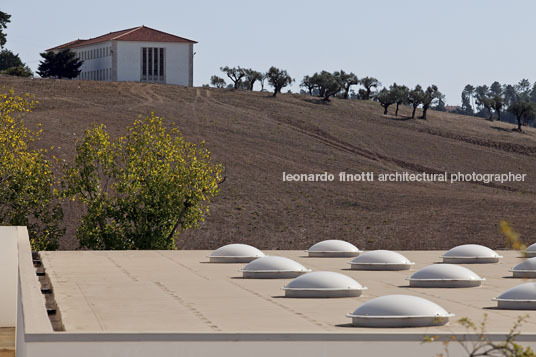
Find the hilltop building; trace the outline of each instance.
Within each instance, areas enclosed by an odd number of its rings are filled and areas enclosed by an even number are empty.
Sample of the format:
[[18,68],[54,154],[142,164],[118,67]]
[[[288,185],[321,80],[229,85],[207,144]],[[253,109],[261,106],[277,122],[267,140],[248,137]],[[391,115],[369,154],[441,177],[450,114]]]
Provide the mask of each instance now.
[[77,79],[86,80],[109,81],[129,81],[163,83],[189,86],[193,86],[193,45],[198,42],[143,26],[108,33],[107,34],[86,40],[78,39],[47,50],[48,51],[57,51],[68,48],[75,52],[79,59],[83,61],[80,74]]

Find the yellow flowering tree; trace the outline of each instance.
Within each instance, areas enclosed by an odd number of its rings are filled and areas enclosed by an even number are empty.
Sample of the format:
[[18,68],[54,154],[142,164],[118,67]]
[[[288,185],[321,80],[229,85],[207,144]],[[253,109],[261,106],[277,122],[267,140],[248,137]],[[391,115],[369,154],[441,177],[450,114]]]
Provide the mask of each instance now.
[[208,214],[208,201],[218,193],[218,185],[222,179],[222,166],[211,162],[210,154],[202,142],[199,146],[185,140],[176,128],[168,130],[164,127],[161,118],[152,114],[146,117],[136,120],[125,136],[112,140],[103,124],[87,130],[83,138],[77,142],[74,163],[66,164],[63,183],[67,197],[80,200],[86,208],[76,234],[82,247],[93,249],[176,249],[175,241],[181,229],[193,228]]
[[0,225],[19,225],[28,227],[32,249],[37,250],[50,250],[57,249],[59,237],[63,235],[64,229],[61,225],[63,214],[59,201],[59,194],[55,187],[56,182],[49,162],[45,157],[45,151],[30,148],[31,143],[37,140],[41,131],[32,131],[24,125],[23,115],[31,111],[37,103],[30,95],[18,96],[11,90],[6,93],[0,94]]

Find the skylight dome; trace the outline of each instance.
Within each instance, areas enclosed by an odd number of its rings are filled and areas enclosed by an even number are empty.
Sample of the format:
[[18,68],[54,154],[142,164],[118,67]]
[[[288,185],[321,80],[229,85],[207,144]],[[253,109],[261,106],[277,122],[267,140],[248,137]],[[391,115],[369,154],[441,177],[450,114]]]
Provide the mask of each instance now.
[[352,325],[363,327],[410,327],[437,326],[446,324],[451,316],[455,315],[449,313],[440,306],[426,299],[420,297],[407,295],[388,295],[373,299],[363,304],[352,313],[347,316],[352,318]]
[[460,288],[480,286],[484,279],[465,267],[453,264],[433,264],[423,268],[416,272],[408,279],[410,282],[410,286],[415,287],[444,288]]
[[254,260],[241,269],[244,278],[294,278],[298,276],[311,271],[299,263],[286,257],[274,256],[266,256]]
[[535,243],[531,245],[525,250],[526,257],[536,257],[536,243]]
[[245,244],[228,244],[217,249],[210,254],[209,258],[211,263],[246,263],[251,261],[260,257],[264,257],[265,255],[262,251],[252,246]]
[[313,245],[307,250],[309,257],[352,257],[356,256],[360,254],[359,248],[348,242],[340,240],[324,240]]
[[488,263],[497,263],[502,256],[499,255],[494,251],[487,247],[481,245],[473,244],[468,244],[464,245],[457,246],[451,249],[442,256],[444,263],[463,264]]
[[532,257],[534,258],[529,258],[515,266],[513,269],[510,269],[511,272],[513,272],[513,277],[516,278],[536,278],[536,257]]
[[353,279],[343,274],[335,272],[320,271],[318,272],[311,272],[300,276],[294,279],[283,288],[286,297],[311,298],[353,297],[360,296],[363,290],[367,289]]
[[349,262],[352,270],[408,270],[414,263],[410,261],[405,257],[397,252],[386,250],[376,250],[374,251],[368,251],[361,254]]
[[536,310],[536,283],[532,282],[522,284],[508,290],[499,296],[499,297],[492,299],[498,302],[498,309],[518,309],[525,310],[527,309],[532,310]]

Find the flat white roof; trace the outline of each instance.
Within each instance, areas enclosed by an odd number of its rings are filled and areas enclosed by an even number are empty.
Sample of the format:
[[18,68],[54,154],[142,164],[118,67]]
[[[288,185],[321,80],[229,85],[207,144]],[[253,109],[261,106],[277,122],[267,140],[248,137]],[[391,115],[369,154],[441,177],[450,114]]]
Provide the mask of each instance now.
[[[422,267],[441,261],[440,257],[445,251],[405,251],[399,252],[416,263],[412,270],[400,271],[349,271],[351,258],[309,258],[304,251],[264,251],[269,255],[279,255],[293,259],[314,271],[333,271],[346,274],[368,288],[361,297],[324,299],[285,298],[282,288],[292,279],[242,279],[239,270],[246,264],[222,264],[208,263],[209,251],[58,251],[40,253],[42,261],[53,287],[54,294],[66,332],[146,332],[219,334],[232,333],[317,334],[328,335],[365,334],[376,339],[389,339],[388,335],[403,338],[422,340],[422,334],[437,334],[468,333],[456,320],[465,316],[478,323],[488,314],[487,332],[491,334],[506,334],[520,315],[529,314],[529,320],[521,326],[524,334],[536,334],[536,311],[498,310],[493,299],[508,289],[527,281],[523,279],[514,279],[508,270],[523,260],[520,253],[512,251],[499,251],[505,257],[497,264],[470,264],[464,265],[486,279],[480,288],[410,288],[406,278]],[[370,299],[388,294],[406,294],[419,296],[431,300],[456,316],[445,326],[418,328],[363,328],[350,326],[351,319],[345,316]]]

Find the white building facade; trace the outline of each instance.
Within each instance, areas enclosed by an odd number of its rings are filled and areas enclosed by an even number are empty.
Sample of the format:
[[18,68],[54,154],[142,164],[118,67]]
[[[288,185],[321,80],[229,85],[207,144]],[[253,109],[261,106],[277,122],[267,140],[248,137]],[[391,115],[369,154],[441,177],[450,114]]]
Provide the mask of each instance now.
[[81,73],[77,79],[84,80],[109,81],[129,81],[173,84],[187,86],[193,86],[193,45],[197,42],[156,30],[143,26],[135,28],[119,31],[87,40],[78,40],[67,43],[48,50],[49,51],[57,51],[67,48],[71,49],[83,63],[81,67]]

